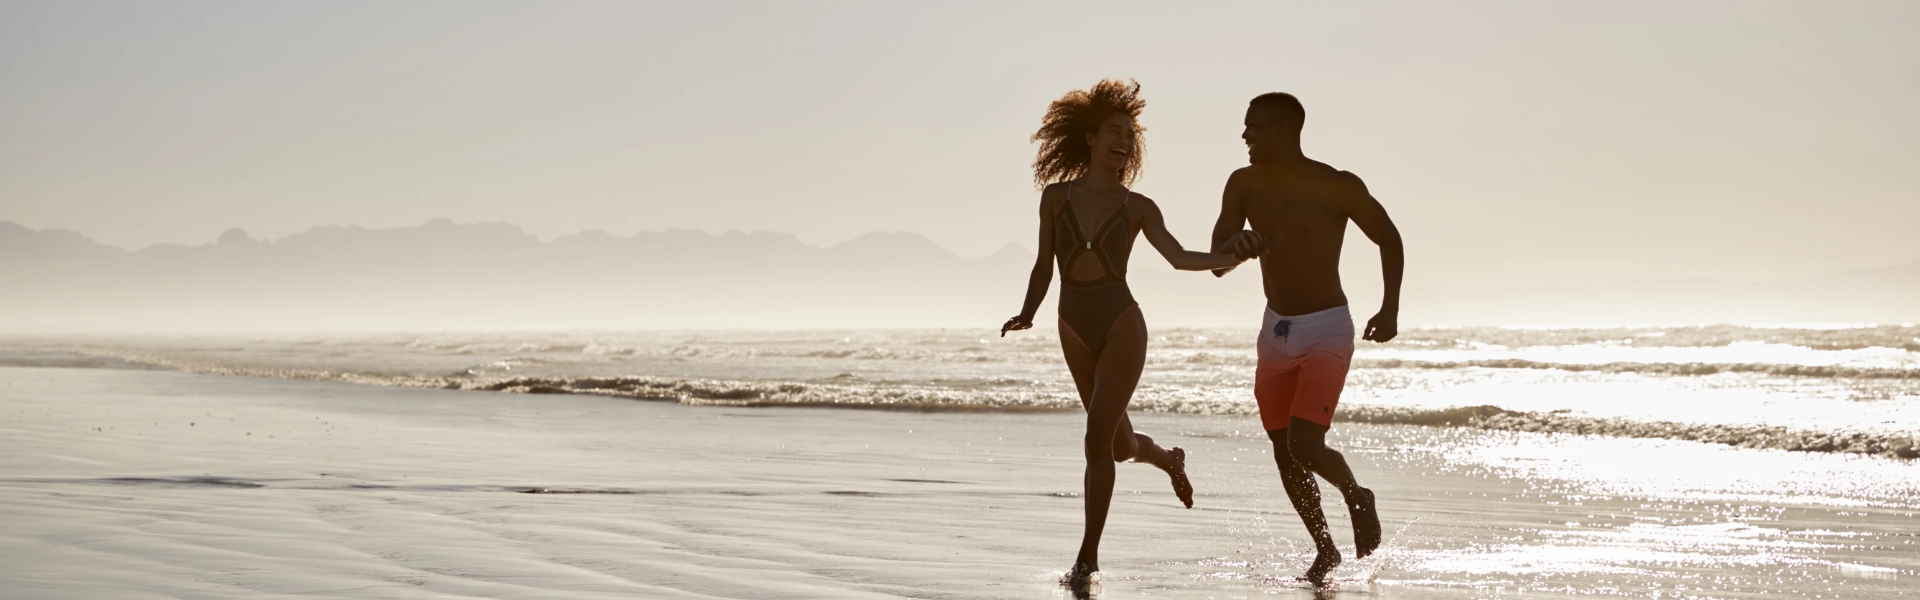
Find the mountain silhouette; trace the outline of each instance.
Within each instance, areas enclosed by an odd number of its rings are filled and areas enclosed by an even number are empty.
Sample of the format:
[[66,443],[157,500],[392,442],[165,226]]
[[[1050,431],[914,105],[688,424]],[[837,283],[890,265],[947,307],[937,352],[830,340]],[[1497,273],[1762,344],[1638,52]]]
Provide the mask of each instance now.
[[[989,330],[1017,311],[1034,254],[1012,243],[983,258],[966,260],[916,233],[872,232],[830,246],[810,245],[786,233],[667,230],[622,237],[591,230],[543,241],[510,223],[460,223],[437,218],[418,226],[391,228],[328,225],[269,241],[232,228],[205,246],[166,244],[130,251],[99,244],[76,232],[0,224],[0,332],[375,329],[972,327]],[[1475,290],[1407,289],[1402,325],[1605,323],[1905,322],[1920,321],[1920,261],[1895,266],[1754,283],[1707,279],[1529,286]],[[1151,326],[1243,326],[1257,320],[1262,302],[1254,264],[1223,279],[1171,270],[1142,243],[1129,278]],[[1348,289],[1359,319],[1369,317],[1378,300],[1377,281],[1350,275]],[[1042,309],[1041,326],[1050,325],[1051,303]]]
[[0,275],[14,283],[0,293],[0,330],[82,329],[177,330],[186,329],[632,327],[654,328],[805,327],[886,327],[996,323],[1017,308],[1023,275],[993,268],[997,261],[962,259],[917,233],[869,233],[831,247],[808,245],[785,233],[666,230],[622,237],[596,231],[572,234],[544,242],[513,224],[433,220],[418,226],[382,229],[331,225],[265,241],[234,228],[206,246],[163,244],[130,252],[102,245],[71,231],[33,229],[0,221]]

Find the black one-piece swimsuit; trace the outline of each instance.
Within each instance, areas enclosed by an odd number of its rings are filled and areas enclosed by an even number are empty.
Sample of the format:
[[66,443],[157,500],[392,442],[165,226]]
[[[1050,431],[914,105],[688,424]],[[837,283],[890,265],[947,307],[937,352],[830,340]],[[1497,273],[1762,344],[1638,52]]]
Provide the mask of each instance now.
[[[1071,206],[1072,185],[1068,184],[1067,197],[1055,219],[1055,253],[1061,269],[1061,293],[1058,309],[1063,331],[1077,340],[1097,357],[1101,354],[1116,322],[1123,314],[1137,306],[1124,277],[1134,235],[1128,215],[1127,201],[1131,196],[1131,192],[1092,236],[1085,235]],[[1071,270],[1081,253],[1091,253],[1102,266],[1105,275],[1097,279],[1082,281],[1070,277]]]

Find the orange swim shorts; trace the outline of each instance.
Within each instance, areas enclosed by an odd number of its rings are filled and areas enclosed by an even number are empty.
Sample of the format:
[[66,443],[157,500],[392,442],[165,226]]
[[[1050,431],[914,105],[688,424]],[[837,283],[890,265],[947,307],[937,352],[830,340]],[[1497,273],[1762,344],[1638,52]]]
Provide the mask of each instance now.
[[1286,428],[1292,416],[1330,427],[1354,351],[1354,328],[1348,309],[1342,306],[1300,316],[1281,316],[1270,309],[1266,311],[1257,347],[1258,355],[1254,390],[1264,428],[1269,431]]

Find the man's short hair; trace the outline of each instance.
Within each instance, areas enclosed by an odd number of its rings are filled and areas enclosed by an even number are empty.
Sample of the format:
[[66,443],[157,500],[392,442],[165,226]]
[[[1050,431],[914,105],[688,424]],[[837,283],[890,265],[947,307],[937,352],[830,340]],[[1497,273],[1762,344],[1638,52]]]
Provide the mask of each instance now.
[[1260,109],[1281,118],[1285,122],[1291,124],[1296,129],[1302,128],[1304,122],[1305,112],[1303,106],[1296,97],[1288,93],[1272,92],[1260,95],[1251,100],[1250,107]]

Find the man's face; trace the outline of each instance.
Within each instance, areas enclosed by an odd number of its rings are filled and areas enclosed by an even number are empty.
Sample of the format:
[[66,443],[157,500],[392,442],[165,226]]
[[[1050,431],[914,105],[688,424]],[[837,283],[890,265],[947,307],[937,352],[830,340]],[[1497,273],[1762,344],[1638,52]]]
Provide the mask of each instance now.
[[1277,118],[1265,111],[1250,106],[1246,114],[1242,137],[1248,147],[1250,163],[1259,164],[1273,157],[1283,141],[1280,134],[1282,125]]

